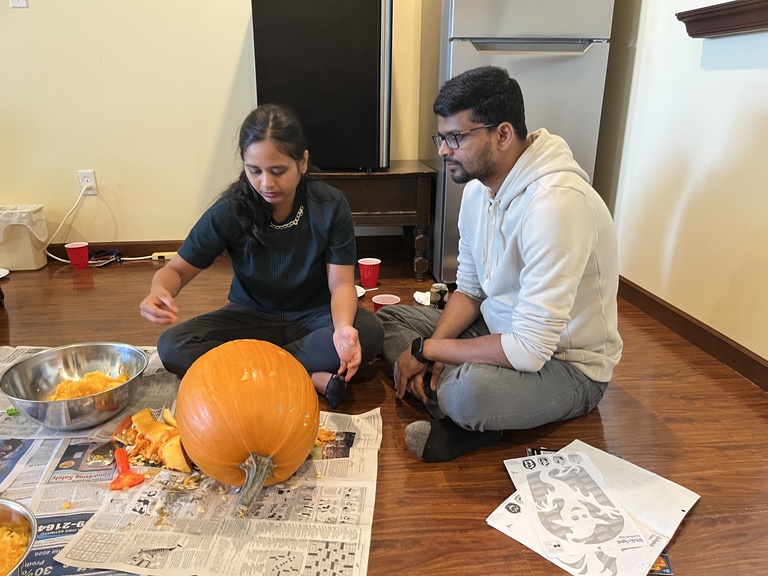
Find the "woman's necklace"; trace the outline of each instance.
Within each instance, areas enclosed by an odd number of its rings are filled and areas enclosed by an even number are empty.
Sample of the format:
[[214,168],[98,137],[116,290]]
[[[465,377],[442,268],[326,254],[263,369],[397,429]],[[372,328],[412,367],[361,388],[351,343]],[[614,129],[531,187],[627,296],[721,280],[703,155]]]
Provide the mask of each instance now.
[[270,222],[270,228],[277,230],[283,230],[297,225],[302,217],[304,210],[303,204],[298,210],[295,218],[289,222],[279,225],[273,224],[275,223]]

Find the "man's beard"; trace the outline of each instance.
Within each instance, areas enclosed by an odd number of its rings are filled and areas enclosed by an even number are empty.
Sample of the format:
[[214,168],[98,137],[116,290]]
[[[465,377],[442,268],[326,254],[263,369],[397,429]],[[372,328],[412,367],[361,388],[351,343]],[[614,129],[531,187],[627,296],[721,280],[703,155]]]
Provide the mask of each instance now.
[[491,158],[490,142],[486,144],[478,155],[472,168],[467,170],[462,163],[454,161],[448,160],[456,165],[457,169],[451,172],[451,177],[454,182],[460,184],[464,184],[472,180],[477,179],[481,181],[490,179],[496,171]]

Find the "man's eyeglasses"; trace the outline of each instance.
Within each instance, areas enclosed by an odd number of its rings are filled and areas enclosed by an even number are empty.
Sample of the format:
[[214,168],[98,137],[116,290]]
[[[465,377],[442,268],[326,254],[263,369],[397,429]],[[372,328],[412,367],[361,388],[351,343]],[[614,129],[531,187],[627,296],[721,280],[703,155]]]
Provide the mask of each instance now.
[[445,134],[445,135],[439,133],[432,136],[432,139],[436,147],[439,149],[444,141],[450,150],[454,150],[460,148],[460,137],[477,130],[491,128],[498,126],[501,123],[496,123],[494,124],[488,124],[459,132]]

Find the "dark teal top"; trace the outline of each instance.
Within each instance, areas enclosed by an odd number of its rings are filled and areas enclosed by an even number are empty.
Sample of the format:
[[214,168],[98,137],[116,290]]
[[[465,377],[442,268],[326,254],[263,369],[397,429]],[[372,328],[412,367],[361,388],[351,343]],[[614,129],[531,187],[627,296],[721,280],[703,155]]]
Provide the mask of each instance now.
[[[229,255],[234,273],[229,292],[229,301],[258,309],[270,311],[293,311],[317,307],[330,302],[326,264],[354,265],[356,261],[354,227],[350,208],[341,191],[320,181],[309,181],[298,186],[291,216],[276,229],[270,230],[273,240],[270,246],[259,246],[254,250],[247,250],[246,238],[234,216],[234,201],[222,196],[201,216],[178,251],[179,255],[192,266],[203,269],[211,265],[225,250]],[[295,225],[285,225],[295,221]]]

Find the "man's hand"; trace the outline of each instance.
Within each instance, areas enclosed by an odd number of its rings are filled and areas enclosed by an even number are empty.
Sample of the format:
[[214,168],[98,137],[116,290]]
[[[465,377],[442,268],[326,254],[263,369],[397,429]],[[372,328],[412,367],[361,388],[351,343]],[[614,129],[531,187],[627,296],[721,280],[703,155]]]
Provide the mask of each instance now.
[[[443,362],[433,362],[431,369],[429,373],[430,377],[428,382],[424,382],[424,392],[433,398],[435,398],[436,391],[439,378],[443,370],[444,366]],[[427,391],[427,386],[431,392],[431,394]]]
[[405,395],[407,389],[410,389],[411,393],[423,401],[427,402],[427,396],[424,389],[424,378],[427,366],[414,358],[409,350],[405,350],[399,357],[394,366],[394,379],[396,396],[402,399]]

